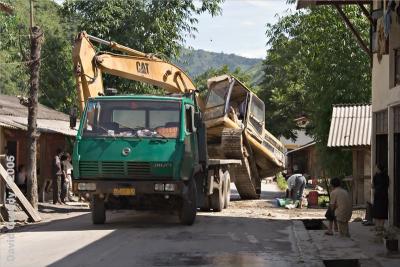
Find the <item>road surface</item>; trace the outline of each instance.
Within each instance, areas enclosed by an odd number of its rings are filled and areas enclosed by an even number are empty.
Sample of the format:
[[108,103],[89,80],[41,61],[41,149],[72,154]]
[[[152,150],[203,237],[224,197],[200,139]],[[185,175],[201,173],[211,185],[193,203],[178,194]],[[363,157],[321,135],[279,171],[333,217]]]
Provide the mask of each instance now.
[[[0,266],[55,266],[94,266],[98,267],[121,266],[244,266],[249,267],[264,266],[311,266],[310,262],[305,263],[298,242],[292,221],[279,219],[267,209],[277,193],[275,185],[263,184],[262,199],[257,201],[232,201],[230,208],[220,213],[199,213],[194,226],[181,226],[176,217],[168,214],[158,214],[129,211],[119,212],[108,212],[106,225],[91,225],[90,213],[48,223],[23,227],[13,233],[3,234],[0,238]],[[238,198],[233,190],[233,199]]]

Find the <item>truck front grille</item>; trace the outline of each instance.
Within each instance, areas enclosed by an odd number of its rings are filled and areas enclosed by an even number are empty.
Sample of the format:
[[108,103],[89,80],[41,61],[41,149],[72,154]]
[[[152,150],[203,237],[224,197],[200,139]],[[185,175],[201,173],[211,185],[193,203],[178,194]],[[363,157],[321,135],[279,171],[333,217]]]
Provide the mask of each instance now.
[[131,162],[127,162],[127,174],[132,177],[145,177],[149,175],[150,175],[151,171],[150,170],[150,165],[149,163]]
[[80,174],[83,176],[97,176],[99,173],[100,166],[98,161],[81,161],[79,162],[79,166]]
[[80,176],[83,177],[111,178],[141,178],[146,178],[150,176],[151,172],[150,163],[144,162],[132,162],[110,161],[80,161],[79,166]]

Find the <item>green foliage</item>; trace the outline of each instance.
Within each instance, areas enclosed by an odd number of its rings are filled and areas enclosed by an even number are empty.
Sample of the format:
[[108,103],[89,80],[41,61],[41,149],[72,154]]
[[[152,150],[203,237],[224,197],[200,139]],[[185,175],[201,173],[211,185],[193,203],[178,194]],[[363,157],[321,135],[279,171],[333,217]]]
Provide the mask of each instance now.
[[252,76],[247,73],[242,71],[240,68],[236,68],[232,71],[227,65],[223,65],[222,67],[216,69],[212,68],[209,69],[200,75],[197,76],[194,80],[196,87],[200,92],[201,95],[204,95],[207,91],[207,81],[209,78],[221,75],[226,74],[234,76],[250,89],[254,92],[257,92],[258,88],[259,87],[253,86],[252,85]]
[[[76,98],[76,88],[73,76],[72,47],[74,36],[79,30],[85,30],[89,33],[105,39],[112,40],[141,51],[155,53],[162,57],[174,57],[179,54],[179,50],[188,37],[193,37],[197,30],[195,26],[197,22],[196,16],[204,12],[208,12],[212,15],[218,15],[220,11],[219,5],[224,0],[203,0],[200,4],[187,0],[170,0],[166,1],[146,0],[99,0],[95,1],[79,0],[66,0],[61,7],[52,0],[35,1],[35,24],[41,27],[44,32],[40,78],[40,102],[62,111],[68,111],[69,107],[75,104]],[[0,12],[0,93],[15,95],[20,94],[27,94],[29,87],[29,78],[27,66],[24,62],[29,54],[29,1],[23,0],[7,0],[15,9],[14,15],[10,16]],[[105,75],[105,86],[117,88],[122,92],[149,93],[160,93],[156,88],[125,80],[121,78]]]
[[[332,104],[359,103],[370,102],[371,84],[369,57],[359,46],[334,9],[327,7],[317,7],[306,11],[298,11],[280,18],[276,24],[267,26],[267,33],[269,49],[264,64],[265,76],[262,83],[261,97],[266,101],[266,126],[275,135],[282,135],[288,138],[295,138],[296,125],[294,119],[305,114],[312,122],[307,129],[317,142],[318,151],[325,169],[332,175],[343,173],[348,173],[351,167],[350,154],[339,151],[333,151],[326,148],[329,131],[332,108]],[[366,41],[368,39],[369,29],[368,22],[356,7],[349,7],[344,10]]]
[[[193,37],[197,30],[196,26],[197,20],[196,16],[202,13],[207,12],[214,16],[220,13],[220,4],[224,0],[205,0],[196,3],[190,0],[170,0],[166,1],[152,0],[99,0],[95,1],[79,0],[66,0],[63,5],[63,14],[70,21],[77,25],[78,31],[85,30],[90,34],[104,39],[111,40],[143,52],[150,53],[154,53],[161,57],[172,58],[178,56],[181,48],[187,38]],[[105,86],[117,88],[120,92],[151,93],[157,93],[156,88],[137,82],[130,81],[110,76],[105,76]]]
[[[67,111],[71,103],[75,101],[75,88],[72,71],[71,50],[72,52],[70,29],[62,20],[59,16],[58,13],[60,7],[52,1],[48,0],[35,1],[35,24],[41,27],[44,33],[44,41],[42,47],[40,78],[40,97],[39,101],[44,104],[63,111]],[[21,0],[10,1],[16,12],[11,16],[0,13],[0,57],[1,61],[0,82],[0,89],[1,93],[15,95],[19,94],[26,95],[29,89],[29,81],[28,66],[25,62],[29,60],[29,50],[30,46],[29,35],[29,1]]]
[[276,177],[277,185],[281,191],[285,191],[287,188],[287,182],[285,178],[282,174],[283,173],[278,173]]
[[241,70],[250,72],[250,75],[254,76],[258,75],[261,71],[261,59],[256,59],[243,57],[232,54],[219,53],[206,51],[202,50],[196,50],[182,49],[179,58],[174,62],[185,70],[193,77],[195,77],[202,74],[211,68],[216,69],[220,68],[225,65],[226,65],[232,70],[236,68],[240,68]]
[[322,207],[326,207],[328,206],[330,201],[329,196],[320,195],[322,196],[318,196],[318,206]]

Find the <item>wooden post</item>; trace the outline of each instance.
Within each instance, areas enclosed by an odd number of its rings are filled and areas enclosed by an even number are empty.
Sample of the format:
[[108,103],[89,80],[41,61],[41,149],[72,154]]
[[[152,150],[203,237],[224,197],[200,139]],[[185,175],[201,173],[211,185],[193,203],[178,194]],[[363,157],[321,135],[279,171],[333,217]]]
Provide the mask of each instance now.
[[41,221],[41,217],[28,201],[15,183],[14,184],[13,178],[10,177],[7,172],[1,164],[0,165],[0,180],[3,180],[5,183],[11,190],[15,195],[18,201],[21,205],[21,207],[28,216],[32,222],[37,222]]
[[[28,154],[27,167],[28,178],[27,185],[28,190],[27,191],[28,198],[33,207],[37,210],[38,204],[38,193],[36,157],[37,147],[37,140],[39,135],[37,131],[38,94],[39,88],[39,76],[40,64],[41,46],[43,34],[42,30],[37,26],[31,25],[31,51],[29,67],[30,69],[30,85],[28,109],[28,117],[27,150]],[[33,0],[30,1],[31,7],[31,23],[33,23]]]

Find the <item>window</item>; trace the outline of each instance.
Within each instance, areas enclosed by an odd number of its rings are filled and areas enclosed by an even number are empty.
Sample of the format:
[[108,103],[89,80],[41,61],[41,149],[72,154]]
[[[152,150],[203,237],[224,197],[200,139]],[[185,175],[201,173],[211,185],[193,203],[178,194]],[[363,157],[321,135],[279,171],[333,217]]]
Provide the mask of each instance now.
[[394,74],[395,80],[395,86],[400,85],[400,48],[396,48],[398,49],[395,49],[395,76]]
[[225,84],[226,83],[216,86],[211,90],[210,90],[206,106],[207,109],[223,105],[225,104],[225,100],[229,91],[229,84]]
[[250,121],[259,134],[263,134],[263,127],[265,119],[265,112],[264,103],[254,95],[252,97],[250,109]]
[[99,101],[89,101],[86,113],[85,123],[83,131],[83,136],[114,136],[137,137],[154,137],[177,138],[179,133],[181,107],[179,102],[167,101],[133,100],[101,100]]

